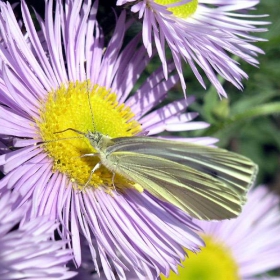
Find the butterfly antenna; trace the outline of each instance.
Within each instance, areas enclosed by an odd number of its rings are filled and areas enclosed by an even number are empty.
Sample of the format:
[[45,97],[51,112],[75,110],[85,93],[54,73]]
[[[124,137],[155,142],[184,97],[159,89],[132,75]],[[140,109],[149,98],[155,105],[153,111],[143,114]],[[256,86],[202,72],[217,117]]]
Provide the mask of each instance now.
[[93,112],[90,100],[89,87],[88,80],[87,82],[87,93],[89,106],[91,114],[92,121],[94,129],[94,132],[96,132],[96,126],[95,124]]
[[63,140],[77,139],[81,139],[85,137],[86,137],[86,134],[78,130],[71,128],[67,128],[67,129],[60,131],[54,132],[54,134],[57,134],[62,133],[69,130],[72,131],[73,131],[79,134],[83,135],[83,137],[82,136],[80,137],[69,137],[57,139],[45,141],[39,142],[37,143],[42,144],[49,143],[58,141]]
[[78,139],[82,139],[85,137],[82,136],[78,137],[70,137],[57,139],[44,141],[38,142],[34,145],[41,144],[45,144],[55,142],[62,140],[67,140]]
[[[55,132],[53,133],[56,134],[61,133],[66,131],[70,131],[68,130],[73,131],[84,136],[86,136],[86,133],[80,131],[72,128],[68,128],[66,129],[61,131]],[[80,136],[79,138],[81,138]]]

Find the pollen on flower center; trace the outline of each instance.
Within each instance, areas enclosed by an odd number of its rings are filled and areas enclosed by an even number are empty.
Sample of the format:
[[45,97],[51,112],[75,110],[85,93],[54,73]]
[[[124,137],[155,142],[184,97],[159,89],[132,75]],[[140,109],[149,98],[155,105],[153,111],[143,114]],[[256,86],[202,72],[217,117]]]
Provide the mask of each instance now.
[[[141,131],[141,127],[139,123],[133,119],[134,115],[129,108],[122,104],[118,104],[116,94],[112,93],[106,88],[97,85],[90,87],[88,82],[71,83],[67,86],[62,86],[56,90],[48,94],[47,100],[43,102],[40,112],[40,118],[36,120],[42,140],[47,142],[42,145],[46,152],[53,160],[53,170],[62,172],[67,175],[72,182],[76,182],[77,187],[82,190],[86,184],[90,177],[90,172],[99,161],[98,156],[88,157],[81,157],[82,155],[96,153],[95,149],[91,146],[89,141],[85,137],[69,130],[64,132],[60,132],[69,128],[75,129],[82,132],[97,131],[112,138],[124,136],[132,136]],[[103,166],[94,172],[87,186],[96,188],[101,185],[109,189],[116,188],[121,188],[130,186],[129,182],[116,174],[113,181],[113,174]],[[92,113],[89,105],[91,103]]]
[[[194,0],[185,4],[174,7],[171,7],[167,9],[172,12],[173,12],[174,15],[179,18],[183,18],[185,19],[194,14],[197,8],[198,4],[198,0]],[[158,4],[162,5],[166,5],[173,4],[179,2],[179,0],[153,0]]]
[[238,273],[238,266],[233,257],[229,249],[221,242],[214,240],[212,236],[202,235],[206,245],[200,253],[194,253],[188,250],[185,251],[188,253],[188,257],[183,263],[183,267],[179,266],[178,270],[178,274],[171,272],[170,276],[166,279],[163,275],[160,279],[177,280],[181,279],[196,280],[198,279],[203,280],[215,280],[220,279],[235,280],[239,280],[241,279]]

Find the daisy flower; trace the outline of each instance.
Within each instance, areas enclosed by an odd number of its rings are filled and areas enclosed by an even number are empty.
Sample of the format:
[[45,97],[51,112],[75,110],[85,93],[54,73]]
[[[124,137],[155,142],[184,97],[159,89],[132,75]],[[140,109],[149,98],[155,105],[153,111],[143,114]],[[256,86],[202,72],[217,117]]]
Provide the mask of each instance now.
[[[13,148],[0,157],[0,165],[5,176],[0,182],[0,193],[4,194],[12,190],[22,194],[21,204],[31,202],[31,207],[25,218],[26,220],[46,215],[61,222],[62,226],[59,230],[60,238],[68,240],[68,247],[73,249],[75,263],[78,267],[81,263],[80,235],[84,236],[90,249],[96,271],[101,266],[107,279],[125,278],[126,271],[133,270],[140,279],[155,279],[162,273],[167,276],[187,254],[183,248],[196,252],[204,243],[194,230],[198,229],[189,216],[170,204],[162,202],[145,191],[139,192],[139,186],[116,175],[112,184],[113,174],[103,166],[90,175],[91,171],[98,161],[96,157],[81,157],[95,152],[87,139],[72,131],[63,131],[69,128],[81,131],[98,131],[111,137],[142,135],[154,135],[163,131],[183,131],[204,128],[208,124],[192,121],[198,114],[185,112],[193,98],[179,100],[160,106],[170,88],[174,86],[178,80],[177,74],[172,75],[175,66],[169,64],[170,79],[166,80],[161,69],[153,72],[141,86],[138,80],[149,61],[145,48],[139,45],[140,37],[135,37],[124,47],[122,41],[127,27],[125,13],[121,14],[117,21],[115,30],[109,43],[105,46],[103,33],[96,20],[97,2],[72,0],[64,1],[46,1],[44,20],[35,14],[41,31],[36,31],[31,15],[25,1],[21,1],[21,7],[24,27],[27,32],[23,35],[17,23],[11,7],[8,3],[1,2],[1,35],[3,39],[0,49],[1,70],[0,75],[0,117],[1,133],[0,140],[6,138],[13,139]],[[216,140],[209,138],[190,140],[203,144],[210,145]],[[94,248],[92,242],[93,237],[98,245]],[[100,264],[96,263],[99,254]]]
[[[267,272],[280,267],[280,240],[279,231],[280,227],[279,204],[280,200],[278,196],[272,193],[264,186],[259,186],[249,192],[248,201],[244,208],[243,212],[238,218],[229,221],[215,222],[196,221],[204,232],[200,235],[204,238],[206,245],[199,254],[188,252],[188,257],[179,268],[178,275],[173,272],[167,277],[161,276],[160,279],[179,280],[185,279],[190,280],[213,280],[220,279],[235,280],[239,279],[250,280],[279,280],[279,277],[268,276]],[[105,280],[106,278],[102,271],[100,279],[91,263],[89,250],[83,245],[83,262],[81,267],[77,270],[78,274],[72,280],[83,280],[96,279]],[[130,280],[137,280],[138,278],[133,270],[126,277]]]
[[20,223],[22,220],[27,209],[27,205],[18,207],[21,203],[20,196],[16,193],[7,192],[6,194],[0,196],[0,246],[1,250],[0,255],[0,278],[6,280],[13,279],[71,279],[77,272],[68,271],[66,263],[73,258],[72,251],[68,249],[62,249],[66,244],[66,240],[55,241],[51,240],[54,231],[58,226],[57,222],[48,220],[48,217],[40,217],[26,223]]
[[266,274],[267,272],[280,267],[280,220],[279,197],[271,192],[264,186],[259,186],[249,192],[248,201],[239,217],[228,221],[215,222],[197,221],[197,224],[202,228],[203,232],[202,236],[206,244],[200,253],[196,254],[189,252],[189,257],[183,264],[184,267],[179,267],[179,274],[171,273],[169,277],[162,276],[161,279],[166,279],[173,280],[178,279],[199,280],[225,279],[230,280],[242,279],[246,280],[269,279],[277,279]]
[[229,55],[233,55],[255,66],[259,64],[255,56],[264,52],[259,48],[251,44],[263,40],[251,35],[252,32],[263,32],[267,29],[257,27],[268,23],[252,19],[262,17],[247,14],[247,11],[253,9],[260,2],[257,0],[144,0],[118,0],[116,5],[129,5],[132,12],[139,14],[139,18],[143,19],[143,28],[142,32],[143,42],[149,55],[151,56],[154,42],[164,69],[165,77],[167,77],[168,73],[165,49],[165,44],[169,47],[179,75],[183,89],[186,89],[181,62],[182,59],[188,63],[201,85],[205,87],[203,79],[200,74],[197,66],[203,70],[210,81],[215,87],[219,95],[226,97],[226,93],[217,77],[217,73],[230,82],[239,89],[242,89],[241,79],[249,77],[246,73],[240,69],[237,61]]

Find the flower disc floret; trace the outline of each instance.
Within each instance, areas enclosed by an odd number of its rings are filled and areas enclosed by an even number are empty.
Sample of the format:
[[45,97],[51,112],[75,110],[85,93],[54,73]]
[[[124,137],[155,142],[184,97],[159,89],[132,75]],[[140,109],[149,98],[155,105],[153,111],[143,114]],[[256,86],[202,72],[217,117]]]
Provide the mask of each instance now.
[[112,184],[112,178],[113,174],[103,166],[97,170],[90,176],[91,171],[100,160],[97,156],[90,156],[82,157],[83,155],[96,153],[96,151],[87,138],[67,129],[74,129],[85,133],[97,131],[113,138],[118,137],[133,136],[141,131],[141,127],[139,123],[133,119],[134,115],[128,106],[118,103],[116,94],[112,93],[104,87],[96,85],[90,90],[87,82],[82,82],[70,83],[67,87],[63,85],[56,90],[49,93],[46,102],[42,104],[42,108],[40,113],[40,117],[37,121],[41,137],[45,142],[43,145],[44,149],[53,160],[53,171],[59,171],[65,174],[70,178],[72,182],[76,182],[79,189],[83,189],[89,179],[91,180],[87,185],[97,188],[98,186],[102,185],[109,189],[118,186],[126,186],[126,180],[117,175],[114,178],[114,187]]
[[186,18],[194,14],[198,6],[198,0],[193,0],[189,2],[184,4],[180,4],[178,0],[155,0],[155,4],[156,2],[157,4],[167,6],[167,5],[179,3],[178,6],[168,8],[168,10],[172,12],[176,17],[182,18]]
[[193,280],[201,279],[206,280],[226,279],[229,280],[239,280],[240,278],[238,274],[238,266],[229,248],[221,241],[212,237],[211,235],[203,235],[206,246],[197,254],[187,250],[188,257],[183,264],[183,267],[178,267],[178,274],[171,272],[170,276],[166,278],[162,275],[161,280],[167,279],[174,280],[184,279]]

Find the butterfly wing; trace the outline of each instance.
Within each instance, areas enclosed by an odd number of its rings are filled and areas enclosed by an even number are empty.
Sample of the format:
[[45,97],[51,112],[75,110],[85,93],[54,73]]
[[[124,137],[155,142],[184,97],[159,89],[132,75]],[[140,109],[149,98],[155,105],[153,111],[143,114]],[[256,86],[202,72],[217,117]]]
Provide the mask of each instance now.
[[209,175],[184,165],[159,157],[131,152],[122,152],[112,152],[107,158],[115,167],[116,172],[137,183],[152,194],[162,200],[173,204],[190,214],[193,217],[200,219],[213,219],[217,220],[235,217],[240,213],[242,202],[239,195],[230,188],[223,182]]
[[251,160],[243,156],[223,149],[204,146],[191,143],[165,140],[149,137],[125,137],[121,138],[113,138],[114,145],[108,147],[107,151],[108,153],[121,152],[134,152],[138,154],[149,155],[172,161],[191,168],[203,174],[207,174],[215,179],[224,185],[240,195],[241,200],[246,201],[246,194],[248,190],[252,185],[254,183],[258,168]]

